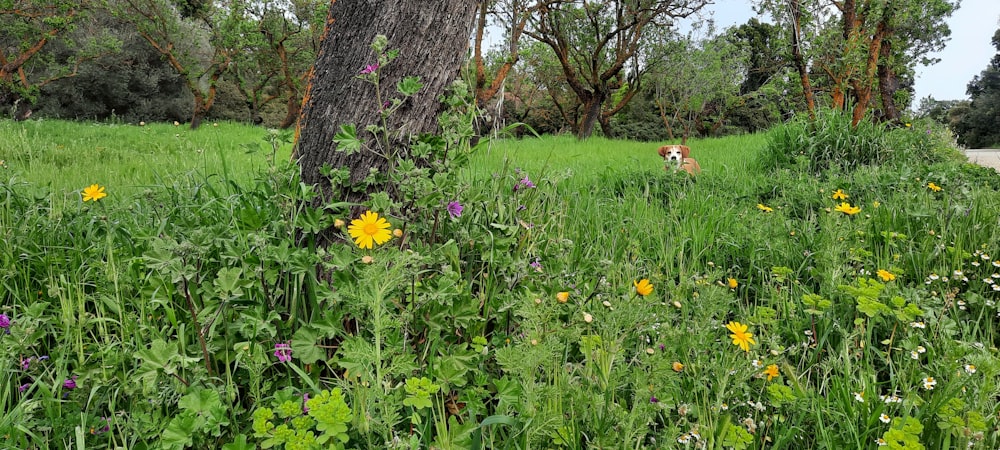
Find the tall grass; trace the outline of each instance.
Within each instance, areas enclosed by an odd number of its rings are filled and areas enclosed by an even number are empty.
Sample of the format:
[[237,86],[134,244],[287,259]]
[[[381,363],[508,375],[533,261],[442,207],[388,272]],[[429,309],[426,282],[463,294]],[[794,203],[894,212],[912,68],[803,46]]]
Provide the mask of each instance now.
[[[243,448],[311,442],[309,435],[359,448],[874,448],[882,438],[906,448],[996,447],[1000,359],[996,355],[1000,259],[1000,175],[959,161],[925,130],[898,130],[887,136],[852,136],[921,156],[877,163],[812,168],[784,138],[797,130],[690,142],[703,171],[697,178],[664,170],[655,145],[600,139],[580,142],[568,137],[495,141],[478,149],[460,176],[461,216],[443,215],[434,225],[391,222],[404,238],[369,251],[339,244],[314,249],[309,239],[342,217],[343,210],[306,207],[312,189],[299,185],[277,136],[231,123],[192,132],[167,125],[141,126],[49,122],[0,123],[0,137],[15,143],[0,154],[6,162],[0,188],[0,309],[13,323],[0,339],[0,398],[0,448]],[[756,342],[745,352],[731,343],[726,323],[747,324]],[[78,190],[95,182],[107,187],[109,198],[83,204]],[[655,291],[640,296],[633,282],[650,279]],[[281,344],[292,350],[291,361],[276,360]],[[827,148],[817,136],[812,148]]]

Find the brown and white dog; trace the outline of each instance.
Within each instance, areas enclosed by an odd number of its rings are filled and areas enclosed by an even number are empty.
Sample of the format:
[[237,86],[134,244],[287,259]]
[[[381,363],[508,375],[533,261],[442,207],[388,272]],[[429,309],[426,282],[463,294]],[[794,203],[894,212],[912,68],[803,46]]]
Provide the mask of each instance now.
[[685,145],[666,145],[660,147],[658,150],[659,155],[664,158],[665,166],[665,170],[684,170],[691,175],[696,175],[702,171],[696,159],[690,157],[690,148]]

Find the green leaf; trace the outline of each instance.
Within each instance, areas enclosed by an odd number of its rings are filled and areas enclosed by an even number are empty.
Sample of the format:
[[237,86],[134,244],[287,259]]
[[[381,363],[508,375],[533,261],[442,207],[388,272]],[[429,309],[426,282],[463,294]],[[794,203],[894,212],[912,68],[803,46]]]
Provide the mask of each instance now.
[[356,127],[352,124],[340,125],[340,130],[334,135],[334,141],[337,145],[338,150],[344,151],[351,154],[360,150],[363,145],[357,136]]
[[423,85],[420,81],[420,78],[416,76],[408,76],[397,83],[397,91],[401,94],[407,97],[411,96],[417,93]]
[[321,336],[319,332],[311,327],[305,326],[295,332],[292,339],[291,346],[293,351],[293,355],[303,364],[311,364],[325,359],[325,352],[316,345],[319,341]]
[[175,368],[171,362],[178,357],[178,351],[176,346],[167,344],[163,339],[156,339],[151,344],[149,349],[138,350],[135,355],[138,359],[142,360],[141,365],[154,370],[163,370],[166,374],[171,374],[175,372]]
[[247,435],[241,434],[237,435],[233,442],[223,445],[222,450],[254,450],[255,446],[247,442]]
[[192,446],[194,442],[194,436],[199,426],[197,417],[193,414],[189,412],[184,412],[171,420],[166,428],[161,435],[161,443],[165,449],[174,449],[181,450],[188,446]]

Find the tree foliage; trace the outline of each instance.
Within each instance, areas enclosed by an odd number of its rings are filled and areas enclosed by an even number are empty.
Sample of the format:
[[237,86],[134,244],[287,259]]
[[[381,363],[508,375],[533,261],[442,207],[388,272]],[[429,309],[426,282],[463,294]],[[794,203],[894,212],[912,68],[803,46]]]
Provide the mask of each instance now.
[[565,81],[578,100],[579,110],[571,123],[575,134],[582,139],[591,135],[596,124],[600,123],[606,135],[613,135],[609,119],[624,107],[640,89],[645,66],[637,57],[642,46],[647,29],[669,26],[672,19],[690,16],[707,4],[707,0],[640,0],[636,1],[561,1],[546,5],[530,18],[525,33],[553,50],[562,70]]
[[961,110],[954,127],[960,143],[970,148],[993,146],[1000,144],[1000,28],[992,36],[992,43],[998,52],[993,56],[986,69],[976,76],[968,83],[967,90],[971,100],[966,109]]

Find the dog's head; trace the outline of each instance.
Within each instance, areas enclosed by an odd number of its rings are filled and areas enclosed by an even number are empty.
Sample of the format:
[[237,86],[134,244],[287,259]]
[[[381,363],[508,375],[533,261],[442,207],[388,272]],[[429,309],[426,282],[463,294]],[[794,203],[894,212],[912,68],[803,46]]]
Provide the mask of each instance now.
[[659,155],[667,161],[674,161],[679,163],[690,156],[690,147],[683,145],[668,145],[664,146],[661,146],[658,150]]

